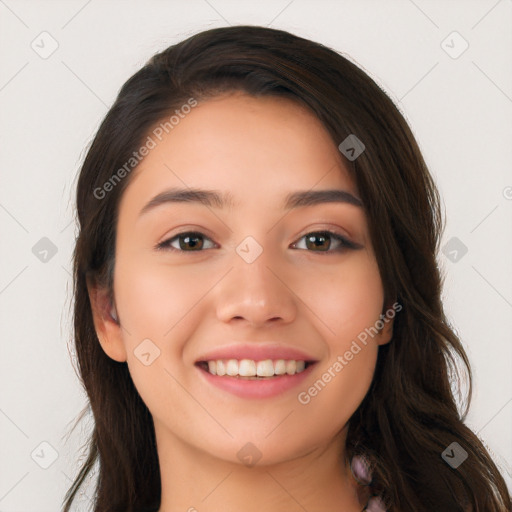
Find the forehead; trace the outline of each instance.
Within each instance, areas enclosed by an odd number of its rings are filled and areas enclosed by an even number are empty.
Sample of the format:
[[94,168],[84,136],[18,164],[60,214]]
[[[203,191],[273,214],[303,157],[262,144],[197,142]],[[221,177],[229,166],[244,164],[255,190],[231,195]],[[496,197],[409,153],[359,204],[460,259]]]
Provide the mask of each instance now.
[[232,93],[200,103],[179,118],[179,122],[167,127],[160,140],[150,133],[155,144],[134,171],[129,185],[125,191],[122,203],[142,207],[141,202],[167,188],[186,187],[222,190],[229,194],[231,207],[241,207],[252,202],[261,204],[262,198],[268,205],[295,190],[337,188],[358,194],[336,145],[318,118],[308,109],[288,98],[267,96],[257,98],[241,93]]

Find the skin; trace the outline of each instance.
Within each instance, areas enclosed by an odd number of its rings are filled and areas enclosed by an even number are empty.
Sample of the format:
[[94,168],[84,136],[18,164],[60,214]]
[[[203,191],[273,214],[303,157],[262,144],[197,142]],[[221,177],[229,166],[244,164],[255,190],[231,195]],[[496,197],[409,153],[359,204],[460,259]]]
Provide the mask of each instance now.
[[[162,481],[161,512],[195,511],[335,511],[360,512],[366,502],[357,488],[345,456],[345,441],[349,419],[366,395],[373,376],[379,346],[391,341],[393,321],[389,321],[307,405],[300,404],[296,395],[312,386],[364,329],[374,325],[386,308],[382,283],[368,231],[365,209],[350,204],[330,203],[283,211],[283,200],[289,192],[338,188],[359,196],[337,148],[319,120],[310,111],[288,99],[267,97],[257,98],[234,92],[199,104],[167,134],[137,167],[121,200],[117,229],[114,295],[120,326],[111,319],[105,290],[89,287],[96,331],[104,352],[115,361],[127,362],[133,381],[154,419]],[[304,350],[319,361],[305,383],[274,398],[244,399],[218,389],[199,378],[194,362],[205,351],[237,340],[256,344],[271,340]],[[193,203],[164,204],[139,217],[140,211],[149,200],[167,188],[188,186],[230,192],[237,204],[222,209]],[[332,237],[330,253],[306,246],[305,234],[334,229],[362,247],[337,251],[338,242]],[[181,232],[201,231],[203,250],[180,249],[179,238],[174,238],[175,251],[158,251],[153,247]],[[246,236],[252,236],[262,247],[263,253],[250,265],[234,250]],[[160,356],[146,367],[133,352],[148,337],[160,349]],[[247,467],[236,454],[249,441],[262,453],[255,466]]]

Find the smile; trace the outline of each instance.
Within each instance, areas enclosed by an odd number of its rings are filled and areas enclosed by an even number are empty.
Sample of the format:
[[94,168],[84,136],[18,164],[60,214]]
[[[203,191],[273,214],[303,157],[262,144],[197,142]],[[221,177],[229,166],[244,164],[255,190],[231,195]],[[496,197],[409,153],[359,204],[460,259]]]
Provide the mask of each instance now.
[[212,375],[236,377],[257,379],[262,378],[270,378],[282,375],[294,375],[305,370],[307,362],[302,360],[286,360],[282,359],[274,360],[269,359],[257,361],[249,359],[236,360],[238,359],[220,360],[213,360],[200,362],[199,364]]
[[227,360],[219,360],[199,361],[195,365],[199,372],[201,377],[209,386],[213,386],[224,391],[242,398],[269,398],[278,396],[298,386],[311,374],[315,361],[272,359],[258,361],[246,359],[231,359]]

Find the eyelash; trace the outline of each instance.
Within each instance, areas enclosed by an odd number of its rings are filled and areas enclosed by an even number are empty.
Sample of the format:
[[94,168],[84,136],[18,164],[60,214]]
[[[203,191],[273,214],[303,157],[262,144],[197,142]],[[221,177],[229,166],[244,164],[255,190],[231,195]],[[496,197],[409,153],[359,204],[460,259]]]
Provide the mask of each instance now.
[[[340,247],[333,249],[330,248],[326,251],[312,251],[307,249],[298,249],[321,254],[337,253],[348,250],[361,248],[361,246],[347,239],[342,235],[333,231],[325,230],[318,231],[314,231],[307,233],[301,237],[292,245],[296,245],[301,240],[310,235],[327,235],[340,243]],[[171,242],[180,237],[187,235],[195,235],[211,241],[212,240],[200,232],[192,231],[185,231],[175,235],[172,237],[157,244],[156,249],[166,251],[181,252],[185,253],[190,252],[203,252],[208,249],[186,251],[169,246]]]

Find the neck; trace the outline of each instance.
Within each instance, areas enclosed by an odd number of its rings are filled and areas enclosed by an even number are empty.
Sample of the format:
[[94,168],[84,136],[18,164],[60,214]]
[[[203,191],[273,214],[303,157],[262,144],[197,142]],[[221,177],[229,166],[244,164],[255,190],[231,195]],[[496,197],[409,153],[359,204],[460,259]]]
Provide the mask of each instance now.
[[349,463],[345,456],[345,445],[346,429],[328,443],[300,457],[274,464],[249,467],[243,464],[219,459],[192,446],[175,437],[167,430],[155,423],[162,488],[160,512],[205,512],[241,510],[245,512],[271,512],[315,510],[331,511],[360,512],[365,504],[359,488],[352,476]]

